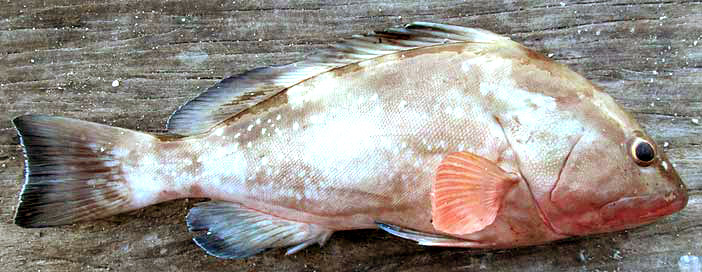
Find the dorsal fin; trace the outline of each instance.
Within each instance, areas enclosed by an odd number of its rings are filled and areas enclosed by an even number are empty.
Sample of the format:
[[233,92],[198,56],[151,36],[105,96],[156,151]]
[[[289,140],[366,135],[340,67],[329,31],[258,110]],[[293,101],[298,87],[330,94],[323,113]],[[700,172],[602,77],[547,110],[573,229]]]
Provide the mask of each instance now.
[[348,39],[334,45],[329,49],[316,53],[299,62],[286,65],[255,69],[226,79],[211,87],[192,100],[180,107],[169,119],[167,128],[170,133],[185,135],[193,135],[206,132],[221,122],[243,111],[300,82],[332,69],[380,56],[421,47],[450,43],[467,42],[488,43],[509,39],[485,30],[449,25],[421,22],[416,22],[400,27],[388,28],[382,31],[373,32],[363,35],[355,35]]

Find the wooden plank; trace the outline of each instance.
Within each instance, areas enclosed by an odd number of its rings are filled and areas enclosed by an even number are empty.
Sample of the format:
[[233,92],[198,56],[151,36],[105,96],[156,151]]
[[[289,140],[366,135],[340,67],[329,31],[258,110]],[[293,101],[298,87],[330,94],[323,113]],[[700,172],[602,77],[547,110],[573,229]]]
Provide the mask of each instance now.
[[[699,1],[586,1],[566,2],[516,1],[381,1],[363,2],[341,1],[318,2],[256,1],[37,1],[7,1],[0,12],[0,213],[0,266],[3,271],[129,270],[134,271],[168,270],[173,271],[277,271],[284,270],[361,271],[490,270],[548,271],[553,270],[664,270],[699,271],[702,254],[702,195],[702,127],[692,119],[702,119],[702,6]],[[498,251],[428,248],[372,230],[336,233],[325,248],[312,247],[290,257],[278,249],[246,260],[220,260],[207,256],[191,242],[183,219],[193,200],[174,201],[100,221],[50,229],[21,229],[11,223],[22,180],[22,154],[9,119],[20,114],[39,113],[66,116],[128,128],[156,132],[162,131],[167,117],[178,106],[222,78],[256,67],[292,62],[345,36],[418,20],[482,27],[508,36],[569,65],[609,91],[619,103],[632,112],[659,143],[667,143],[665,148],[691,192],[687,209],[652,225],[629,231],[564,241],[542,246]]]

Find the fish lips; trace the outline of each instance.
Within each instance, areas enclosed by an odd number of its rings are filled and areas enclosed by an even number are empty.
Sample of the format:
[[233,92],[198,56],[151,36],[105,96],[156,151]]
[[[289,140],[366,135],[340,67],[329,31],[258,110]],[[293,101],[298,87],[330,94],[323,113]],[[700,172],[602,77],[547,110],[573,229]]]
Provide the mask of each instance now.
[[652,222],[661,217],[669,215],[683,209],[687,205],[688,197],[684,188],[680,190],[672,191],[664,193],[646,195],[642,196],[626,197],[609,203],[600,208],[600,215],[604,222],[604,226],[606,226],[612,230],[619,230],[628,228]]

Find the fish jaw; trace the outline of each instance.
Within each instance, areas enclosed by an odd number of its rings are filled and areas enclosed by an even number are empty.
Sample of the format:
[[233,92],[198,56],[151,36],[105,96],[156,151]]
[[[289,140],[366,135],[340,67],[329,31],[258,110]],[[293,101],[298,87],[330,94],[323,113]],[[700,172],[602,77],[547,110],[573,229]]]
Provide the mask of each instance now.
[[600,214],[604,222],[604,226],[611,230],[620,230],[629,228],[652,222],[661,217],[666,216],[681,210],[687,205],[688,197],[684,190],[679,190],[660,194],[623,198],[603,206],[600,210]]

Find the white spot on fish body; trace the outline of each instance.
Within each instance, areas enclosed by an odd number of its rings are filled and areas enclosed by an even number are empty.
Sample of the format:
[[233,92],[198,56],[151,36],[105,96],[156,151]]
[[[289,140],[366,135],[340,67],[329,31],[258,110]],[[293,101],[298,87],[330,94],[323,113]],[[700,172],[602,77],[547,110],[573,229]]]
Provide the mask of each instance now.
[[316,199],[320,198],[317,196],[319,195],[318,190],[315,189],[311,187],[305,186],[304,194],[306,199]]
[[403,141],[401,142],[400,143],[400,147],[403,149],[408,147],[408,146],[407,142]]
[[265,136],[265,135],[267,131],[267,129],[266,128],[262,128],[261,131],[261,135]]
[[154,155],[153,154],[149,154],[142,157],[141,162],[142,165],[157,165],[158,163]]
[[276,120],[281,120],[282,119],[282,115],[280,114],[279,113],[276,117]]
[[[297,85],[287,90],[288,100],[288,105],[290,105],[292,109],[298,109],[302,107],[306,101],[317,101],[328,95],[338,88],[338,80],[333,73],[324,73],[316,76],[314,82],[309,85],[315,85],[311,88],[306,84]],[[319,71],[325,67],[320,65],[319,67],[309,68],[305,70]]]
[[257,118],[255,122],[256,124],[257,125],[261,124],[262,120],[259,118]]
[[219,127],[221,128],[217,128],[214,132],[214,135],[218,136],[222,136],[224,131],[224,128],[223,127]]
[[442,149],[446,149],[447,147],[448,146],[446,141],[445,140],[441,140],[439,143],[439,148]]
[[292,127],[293,131],[297,131],[299,128],[299,123],[296,121],[294,122]]
[[398,105],[398,106],[400,109],[404,109],[407,105],[408,104],[407,101],[403,100],[401,100]]
[[458,106],[454,108],[447,108],[449,111],[449,115],[453,117],[454,118],[459,119],[464,118],[466,114],[464,109],[462,107]]
[[236,133],[234,137],[236,139],[238,139],[241,135],[241,133]]
[[321,115],[313,115],[309,117],[309,123],[313,124],[317,124],[322,122],[323,119]]
[[247,127],[247,131],[251,131],[253,129],[254,125],[255,124],[251,124]]
[[120,83],[118,80],[114,80],[111,85],[113,86],[111,87],[117,87],[121,84]]

